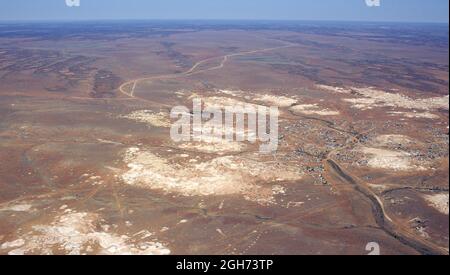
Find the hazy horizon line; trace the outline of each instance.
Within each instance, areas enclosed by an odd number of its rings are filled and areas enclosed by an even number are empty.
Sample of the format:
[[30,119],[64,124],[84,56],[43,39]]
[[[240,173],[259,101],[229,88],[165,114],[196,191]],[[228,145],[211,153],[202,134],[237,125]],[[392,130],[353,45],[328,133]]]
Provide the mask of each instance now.
[[449,25],[449,22],[441,21],[388,21],[368,20],[364,21],[358,20],[350,20],[328,19],[253,19],[249,18],[245,19],[222,19],[218,18],[214,19],[200,18],[193,19],[186,18],[182,19],[168,18],[129,18],[131,19],[123,18],[118,18],[110,19],[106,18],[98,19],[90,18],[88,19],[4,19],[6,20],[0,19],[0,23],[14,23],[53,22],[75,23],[78,22],[102,22],[125,21],[206,21],[229,22],[249,21],[250,22],[316,22],[339,23],[395,23],[418,24],[444,24]]

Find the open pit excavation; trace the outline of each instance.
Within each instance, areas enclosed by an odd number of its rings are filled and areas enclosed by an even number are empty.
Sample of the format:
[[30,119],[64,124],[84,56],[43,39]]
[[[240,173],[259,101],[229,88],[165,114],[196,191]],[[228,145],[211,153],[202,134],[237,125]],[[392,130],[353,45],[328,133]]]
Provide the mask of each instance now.
[[[124,23],[116,22],[69,24],[67,30],[44,24],[0,24],[0,203],[0,255],[292,255],[368,255],[368,244],[378,244],[381,255],[410,255],[449,254],[449,154],[448,25],[412,25],[378,23],[370,25],[283,22],[263,23],[139,21]],[[272,150],[261,150],[270,145]]]

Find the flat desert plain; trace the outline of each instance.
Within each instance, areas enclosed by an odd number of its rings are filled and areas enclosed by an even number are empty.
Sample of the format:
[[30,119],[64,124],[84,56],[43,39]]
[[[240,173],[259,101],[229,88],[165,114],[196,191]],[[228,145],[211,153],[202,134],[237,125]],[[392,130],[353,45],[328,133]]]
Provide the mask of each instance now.
[[[280,22],[246,22],[116,21],[110,22],[0,24],[0,254],[216,254],[220,255],[299,254],[369,254],[367,244],[377,243],[381,254],[449,254],[449,115],[448,25]],[[171,109],[176,106],[192,106],[192,98],[201,98],[206,105],[248,104],[279,107],[279,148],[271,154],[261,154],[258,144],[230,141],[207,142],[199,141],[175,142],[170,138]]]

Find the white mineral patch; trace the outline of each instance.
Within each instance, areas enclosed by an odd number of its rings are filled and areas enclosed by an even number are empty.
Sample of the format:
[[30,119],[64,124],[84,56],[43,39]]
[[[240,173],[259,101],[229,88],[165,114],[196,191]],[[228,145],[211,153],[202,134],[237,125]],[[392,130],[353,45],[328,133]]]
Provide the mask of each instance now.
[[124,116],[121,116],[121,118],[125,118],[139,122],[144,123],[150,126],[164,128],[170,128],[171,124],[170,118],[168,114],[162,112],[156,113],[152,111],[148,110],[138,110],[140,111],[136,111]]
[[285,107],[289,107],[297,103],[297,100],[295,99],[284,96],[280,96],[265,94],[266,95],[261,95],[254,98],[254,100],[264,103],[264,105],[269,106]]
[[323,90],[330,91],[336,93],[345,94],[349,94],[351,91],[345,88],[329,86],[325,85],[316,85],[316,87]]
[[416,118],[433,119],[437,119],[440,117],[437,115],[433,114],[429,112],[388,112],[391,116],[395,116],[397,115],[402,116],[408,118]]
[[425,195],[424,197],[427,202],[434,208],[440,212],[446,215],[449,215],[449,194],[434,194],[432,195]]
[[286,188],[282,186],[278,185],[274,185],[272,188],[272,190],[273,194],[277,195],[282,194],[286,194]]
[[409,153],[401,151],[396,151],[374,148],[362,147],[360,151],[368,156],[368,166],[374,168],[387,169],[401,171],[414,169],[419,170],[417,169],[423,170],[424,168],[413,164]]
[[352,103],[354,108],[363,109],[371,109],[375,107],[389,107],[411,109],[426,111],[434,110],[439,109],[449,109],[449,96],[428,98],[424,99],[413,99],[409,97],[402,94],[396,93],[389,93],[384,91],[371,88],[351,88],[351,90],[362,96],[359,98],[343,99],[346,101]]
[[316,104],[302,104],[300,105],[296,105],[290,108],[291,111],[298,114],[312,115],[327,116],[336,116],[340,114],[338,111],[333,111],[328,109],[324,109],[320,107]]
[[305,204],[304,202],[289,202],[286,206],[286,208],[290,208],[295,207],[293,208],[299,207]]
[[197,95],[191,96],[192,100],[194,98],[201,98],[203,103],[204,103],[204,108],[212,109],[223,110],[227,107],[239,107],[243,108],[248,107],[253,107],[253,108],[255,112],[258,110],[258,106],[264,107],[265,106],[245,102],[245,101],[227,97],[220,97],[216,96],[212,97],[206,97],[204,98]]
[[398,145],[400,144],[405,145],[413,143],[414,141],[410,138],[406,136],[402,135],[379,135],[381,136],[377,136],[374,141],[375,141],[376,144],[382,146]]
[[219,90],[219,93],[236,97],[240,97],[246,94],[244,91],[238,90]]
[[55,254],[54,249],[65,254],[78,255],[91,252],[96,248],[96,254],[106,254],[125,255],[129,254],[150,255],[161,255],[170,254],[170,250],[158,242],[141,242],[125,235],[119,235],[97,230],[102,228],[100,224],[101,220],[97,214],[77,212],[66,213],[56,217],[50,224],[36,225],[32,227],[32,230],[26,233],[19,239],[2,245],[1,250],[15,249],[8,251],[8,254],[14,255],[29,254]]
[[22,239],[17,239],[17,240],[10,242],[3,243],[0,247],[0,249],[7,249],[19,247],[23,246],[25,243],[26,242]]
[[245,144],[237,142],[224,140],[222,140],[215,142],[191,142],[178,144],[177,147],[184,150],[195,151],[203,153],[216,154],[221,155],[227,153],[239,152],[243,150],[246,146]]
[[[247,100],[251,100],[256,101],[262,103],[262,105],[270,107],[270,106],[285,107],[289,107],[297,103],[297,99],[290,97],[279,95],[268,94],[254,95],[254,92],[245,92],[241,90],[219,90],[219,93],[230,96],[239,98],[243,98]],[[210,102],[212,101],[216,102],[222,100],[225,106],[242,106],[245,102],[239,100],[227,98],[219,97],[212,97],[205,100]],[[255,107],[259,105],[251,104]]]
[[354,98],[348,99],[349,98],[343,100],[350,103],[352,103],[352,107],[357,109],[364,110],[370,110],[376,107],[383,107],[383,105],[381,104],[377,104],[377,100],[370,98]]
[[13,204],[11,205],[6,206],[8,207],[2,208],[1,207],[0,211],[4,211],[21,212],[26,212],[32,210],[32,208],[33,206],[29,204]]
[[238,156],[227,156],[215,158],[209,161],[197,163],[175,164],[170,163],[164,158],[158,156],[150,151],[138,151],[134,148],[130,148],[125,154],[124,159],[130,169],[121,176],[125,183],[145,188],[161,190],[167,193],[174,193],[183,196],[198,196],[227,195],[242,194],[246,199],[263,204],[267,204],[272,202],[273,196],[280,191],[276,187],[273,191],[270,183],[263,186],[257,184],[261,182],[272,183],[283,181],[294,181],[302,178],[302,174],[296,167],[287,165],[278,165],[271,163],[267,163]]
[[[358,96],[355,98],[344,98],[343,100],[352,104],[352,107],[357,109],[366,110],[382,107],[388,107],[409,109],[413,110],[430,111],[440,109],[449,110],[449,96],[437,97],[418,99],[414,99],[399,93],[393,93],[380,90],[371,87],[363,88],[350,87],[350,88],[335,87],[323,85],[316,85],[320,89],[337,93]],[[435,118],[435,115],[425,112],[421,113],[407,112],[400,112],[396,114],[402,114],[409,117]]]

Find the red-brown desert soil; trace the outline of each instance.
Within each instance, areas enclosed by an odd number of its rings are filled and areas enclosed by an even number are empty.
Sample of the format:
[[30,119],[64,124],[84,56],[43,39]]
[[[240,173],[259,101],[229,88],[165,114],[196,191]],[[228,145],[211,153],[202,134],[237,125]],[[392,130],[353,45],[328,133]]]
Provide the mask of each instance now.
[[[186,25],[137,22],[117,27],[117,23],[83,26],[68,25],[66,31],[43,24],[0,26],[0,254],[337,254],[368,254],[366,244],[378,242],[382,254],[448,254],[449,239],[448,208],[449,164],[448,69],[448,26],[391,26],[396,32],[370,26],[331,26],[315,27],[299,24],[264,27],[252,22],[247,26]],[[170,139],[170,109],[175,106],[192,106],[193,97],[201,98],[207,103],[236,102],[280,107],[279,146],[274,154],[261,154],[257,144],[229,142],[220,144],[197,142],[176,143]]]

